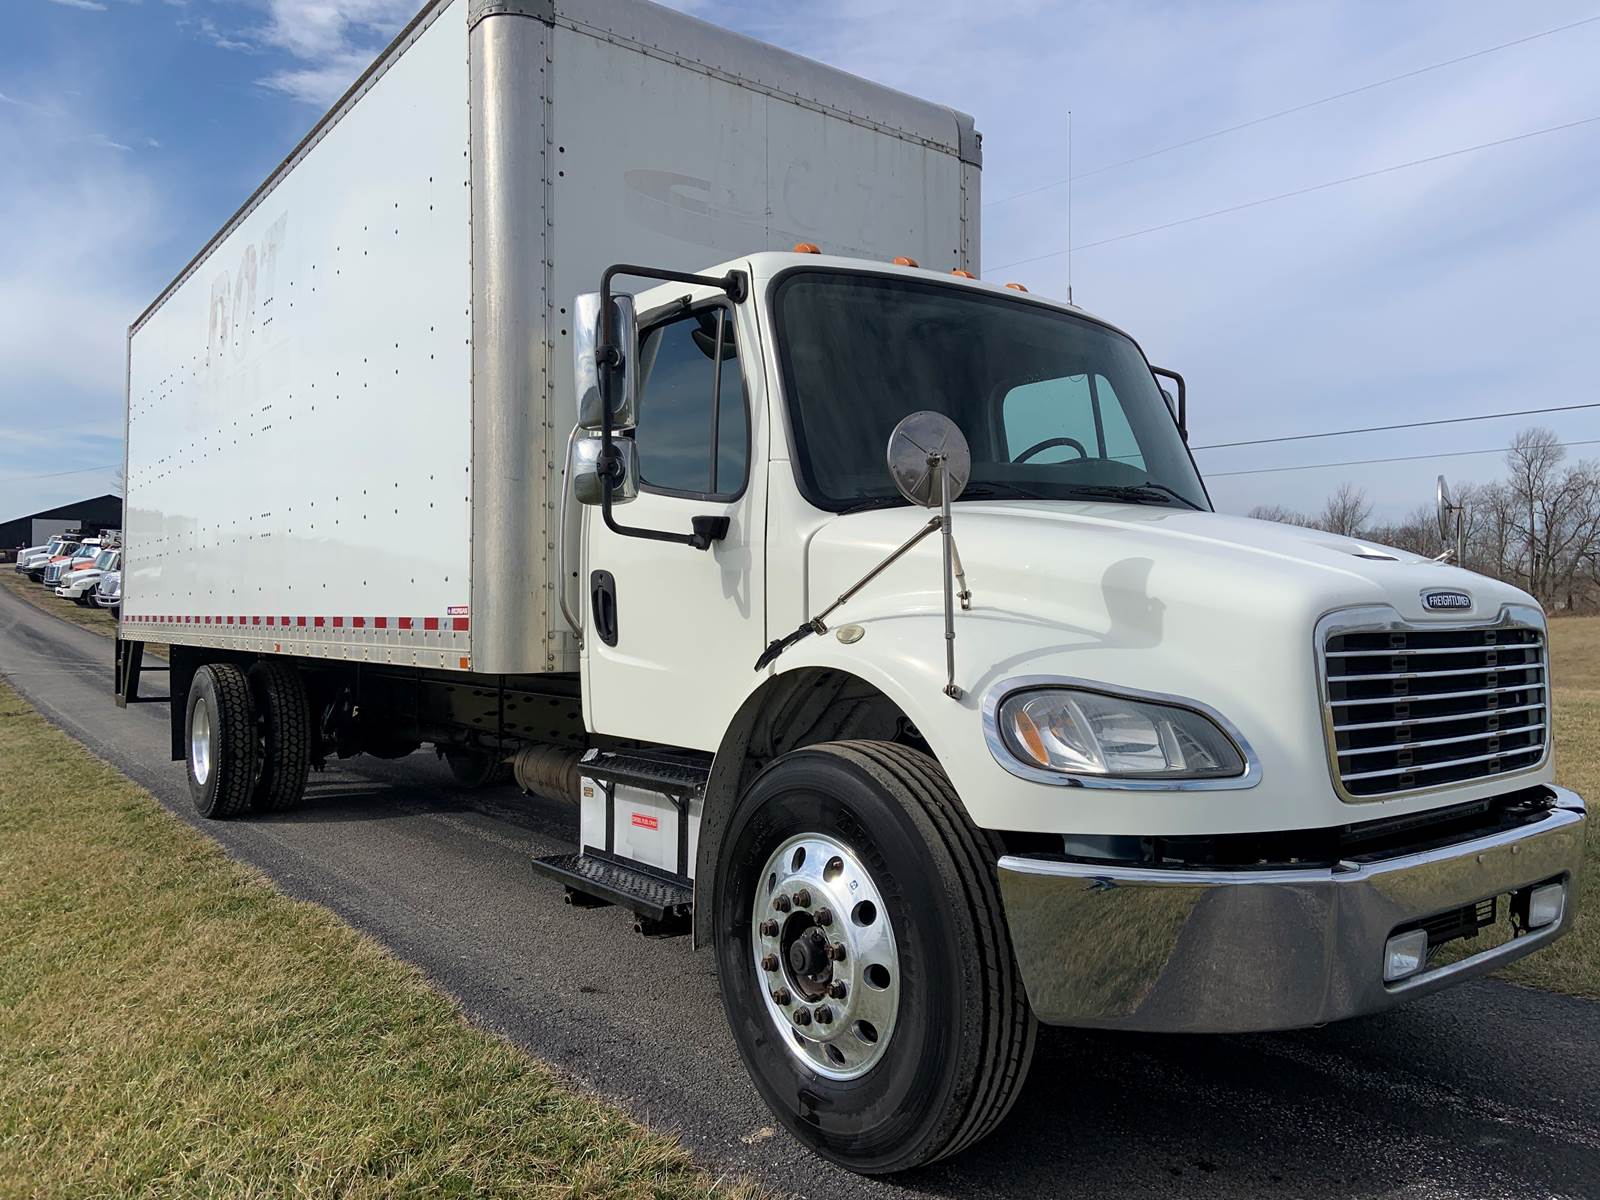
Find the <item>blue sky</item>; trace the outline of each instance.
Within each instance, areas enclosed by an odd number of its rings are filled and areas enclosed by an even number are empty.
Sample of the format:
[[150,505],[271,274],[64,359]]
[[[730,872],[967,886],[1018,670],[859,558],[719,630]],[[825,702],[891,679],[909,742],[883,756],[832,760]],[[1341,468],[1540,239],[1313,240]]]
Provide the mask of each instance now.
[[[974,114],[985,137],[984,273],[1064,296],[1066,256],[1035,258],[1066,246],[1066,188],[1035,189],[1067,176],[1066,109],[1074,110],[1074,291],[1077,301],[1129,328],[1155,360],[1186,373],[1195,444],[1599,399],[1591,360],[1600,318],[1600,121],[1092,247],[1087,244],[1397,164],[1600,115],[1600,20],[1108,170],[1096,169],[1294,106],[1595,16],[1579,3],[1126,3],[1029,0],[844,0],[680,3],[697,15]],[[125,327],[275,164],[413,10],[412,0],[7,0],[0,12],[0,482],[0,518],[106,490],[110,471],[54,474],[119,461]],[[1257,475],[1221,475],[1250,468],[1498,447],[1526,422],[1502,421],[1315,442],[1199,452],[1219,507],[1239,512],[1261,502],[1313,508],[1345,478],[1365,488],[1385,515],[1426,502],[1439,470],[1465,481],[1496,476],[1496,456]],[[1600,409],[1540,418],[1566,440],[1600,439]]]

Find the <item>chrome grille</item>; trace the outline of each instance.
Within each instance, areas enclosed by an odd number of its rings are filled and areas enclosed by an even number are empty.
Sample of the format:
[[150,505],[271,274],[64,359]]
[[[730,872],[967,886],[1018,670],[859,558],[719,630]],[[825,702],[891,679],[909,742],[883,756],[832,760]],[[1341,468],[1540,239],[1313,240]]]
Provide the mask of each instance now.
[[1327,721],[1336,776],[1347,798],[1363,799],[1429,789],[1523,771],[1543,761],[1548,740],[1548,680],[1543,630],[1535,624],[1506,619],[1493,625],[1469,627],[1411,626],[1391,620],[1380,625],[1333,625],[1324,632],[1321,663]]

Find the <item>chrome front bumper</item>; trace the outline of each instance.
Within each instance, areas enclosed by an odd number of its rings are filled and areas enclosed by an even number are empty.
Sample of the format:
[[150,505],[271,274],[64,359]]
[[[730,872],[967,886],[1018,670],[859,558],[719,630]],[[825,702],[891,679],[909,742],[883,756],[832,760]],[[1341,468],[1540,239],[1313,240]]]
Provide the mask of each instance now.
[[[1585,830],[1584,802],[1569,790],[1554,788],[1556,806],[1540,819],[1516,829],[1432,850],[1338,868],[1272,870],[1143,868],[1008,855],[999,861],[999,877],[1011,937],[1030,1001],[1038,1018],[1048,1024],[1182,1032],[1243,1032],[1310,1026],[1371,1013],[1460,980],[1484,974],[1551,942],[1569,929],[1576,916]],[[1568,882],[1565,910],[1559,921],[1472,956],[1386,985],[1383,976],[1384,944],[1398,928],[1487,899],[1557,879]]]

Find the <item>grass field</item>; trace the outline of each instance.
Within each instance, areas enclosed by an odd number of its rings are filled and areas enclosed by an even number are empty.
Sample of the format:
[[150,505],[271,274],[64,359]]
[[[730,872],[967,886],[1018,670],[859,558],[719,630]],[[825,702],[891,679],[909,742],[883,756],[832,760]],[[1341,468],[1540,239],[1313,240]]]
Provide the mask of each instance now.
[[1600,820],[1596,820],[1600,794],[1600,617],[1567,617],[1550,621],[1550,646],[1555,714],[1557,781],[1584,796],[1591,810],[1579,919],[1573,931],[1556,944],[1509,967],[1503,975],[1517,982],[1600,999]]
[[39,608],[70,622],[114,637],[117,625],[116,617],[111,611],[94,607],[83,607],[72,601],[55,596],[53,590],[37,583],[17,572],[12,563],[0,564],[0,586]]
[[420,975],[319,907],[290,900],[162,809],[155,799],[51,726],[0,683],[0,1197],[135,1196],[302,1197],[487,1196],[668,1198],[751,1194],[747,1185],[710,1178],[670,1141],[571,1086],[512,1046],[471,1026]]

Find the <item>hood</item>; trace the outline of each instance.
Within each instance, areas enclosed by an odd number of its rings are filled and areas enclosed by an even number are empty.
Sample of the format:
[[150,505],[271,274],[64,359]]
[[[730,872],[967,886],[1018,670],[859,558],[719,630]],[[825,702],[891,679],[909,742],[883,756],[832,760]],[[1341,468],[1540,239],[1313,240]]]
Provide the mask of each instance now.
[[[1472,606],[1444,614],[1454,620],[1492,619],[1504,604],[1535,604],[1525,592],[1487,577],[1369,541],[1265,521],[1175,508],[1107,503],[1001,501],[958,503],[953,514],[954,539],[976,604],[1101,629],[1157,604],[1166,612],[1217,613],[1231,624],[1252,610],[1297,616],[1308,626],[1333,608],[1388,603],[1409,619],[1440,619],[1422,605],[1424,592],[1458,590],[1471,596]],[[808,564],[813,600],[832,599],[929,519],[925,511],[896,508],[839,516],[812,537]],[[939,540],[935,534],[851,602],[851,613],[892,610],[896,595],[937,593]]]

